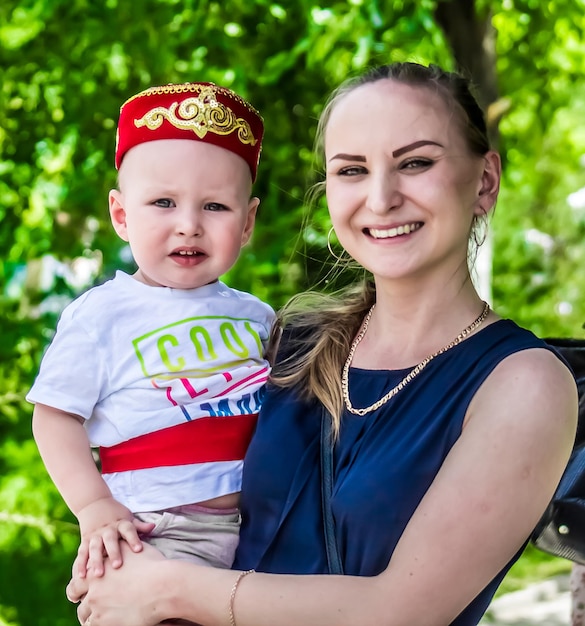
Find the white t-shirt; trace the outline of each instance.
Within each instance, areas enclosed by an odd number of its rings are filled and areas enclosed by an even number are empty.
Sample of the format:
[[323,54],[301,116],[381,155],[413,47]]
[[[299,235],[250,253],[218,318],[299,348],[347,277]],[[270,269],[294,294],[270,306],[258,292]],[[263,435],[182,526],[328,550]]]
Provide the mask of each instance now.
[[[62,313],[54,340],[45,353],[38,376],[26,399],[33,403],[41,403],[83,417],[92,446],[111,446],[138,436],[199,418],[242,413],[242,406],[249,408],[250,413],[258,413],[264,383],[269,373],[269,364],[263,357],[274,318],[273,310],[254,296],[230,288],[220,282],[189,290],[148,286],[119,271],[113,279],[88,291],[73,302]],[[134,512],[159,510],[201,501],[240,490],[242,461],[224,461],[126,471],[103,475],[114,497]]]

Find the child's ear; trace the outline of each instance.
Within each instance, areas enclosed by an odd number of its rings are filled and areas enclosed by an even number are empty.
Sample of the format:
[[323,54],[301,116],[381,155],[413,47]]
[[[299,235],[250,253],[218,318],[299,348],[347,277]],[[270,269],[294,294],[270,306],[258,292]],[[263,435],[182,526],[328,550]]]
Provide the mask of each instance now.
[[108,197],[109,203],[109,210],[112,224],[116,232],[121,239],[128,242],[126,218],[126,213],[123,204],[123,198],[122,193],[118,190],[111,190]]
[[484,215],[490,212],[495,205],[499,191],[501,175],[501,162],[500,155],[494,151],[489,151],[484,157],[484,165],[479,188],[477,205],[475,212],[476,215]]
[[244,246],[250,239],[252,235],[255,223],[256,214],[260,201],[258,197],[254,197],[249,200],[245,225],[242,234],[241,245]]

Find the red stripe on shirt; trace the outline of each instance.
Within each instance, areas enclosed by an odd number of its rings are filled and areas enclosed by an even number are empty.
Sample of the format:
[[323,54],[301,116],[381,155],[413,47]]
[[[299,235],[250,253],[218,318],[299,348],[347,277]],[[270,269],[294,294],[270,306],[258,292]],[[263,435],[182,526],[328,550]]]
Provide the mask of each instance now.
[[256,426],[257,414],[247,415],[208,417],[201,418],[142,435],[113,446],[99,448],[102,470],[103,474],[167,466],[238,460],[243,459]]

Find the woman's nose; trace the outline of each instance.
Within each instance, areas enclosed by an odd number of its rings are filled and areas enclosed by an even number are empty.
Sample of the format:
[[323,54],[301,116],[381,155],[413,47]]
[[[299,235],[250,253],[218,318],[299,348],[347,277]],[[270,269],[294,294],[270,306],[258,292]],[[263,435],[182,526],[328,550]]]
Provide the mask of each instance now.
[[383,172],[370,177],[370,183],[367,192],[366,207],[373,213],[379,215],[383,215],[401,205],[403,200],[402,194],[399,187],[399,181],[396,173]]

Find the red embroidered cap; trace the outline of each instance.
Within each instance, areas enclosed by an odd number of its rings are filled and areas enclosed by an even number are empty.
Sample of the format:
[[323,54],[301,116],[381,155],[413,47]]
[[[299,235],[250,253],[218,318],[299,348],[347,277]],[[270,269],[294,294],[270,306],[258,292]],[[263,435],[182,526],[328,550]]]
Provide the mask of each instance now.
[[121,107],[116,140],[115,165],[118,170],[126,152],[136,145],[150,141],[164,139],[189,139],[206,142],[234,152],[248,164],[254,182],[256,176],[264,129],[262,117],[249,103],[229,89],[210,83],[197,83],[171,84],[147,89],[128,99]]

